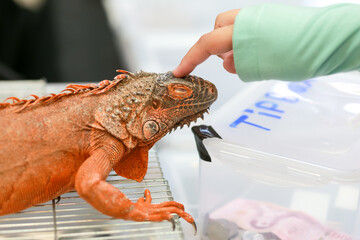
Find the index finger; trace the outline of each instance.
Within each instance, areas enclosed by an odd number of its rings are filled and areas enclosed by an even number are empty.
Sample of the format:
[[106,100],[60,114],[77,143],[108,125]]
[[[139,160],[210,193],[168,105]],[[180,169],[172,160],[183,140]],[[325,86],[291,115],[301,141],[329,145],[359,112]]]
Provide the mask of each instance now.
[[212,55],[216,55],[224,53],[232,50],[232,38],[233,26],[229,25],[221,28],[218,28],[200,37],[200,38],[190,49],[184,57],[178,67],[173,71],[173,75],[177,77],[182,77],[192,72],[195,68],[195,67],[203,62]]

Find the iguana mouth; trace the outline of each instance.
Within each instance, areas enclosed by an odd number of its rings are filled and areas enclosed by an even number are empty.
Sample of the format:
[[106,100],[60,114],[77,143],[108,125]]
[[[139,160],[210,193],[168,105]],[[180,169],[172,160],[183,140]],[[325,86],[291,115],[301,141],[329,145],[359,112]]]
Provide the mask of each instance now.
[[193,115],[187,117],[181,120],[172,127],[169,131],[169,133],[176,130],[176,129],[180,127],[181,130],[186,124],[189,127],[192,122],[196,122],[198,118],[204,119],[204,114],[206,113],[210,113],[208,112],[209,108],[207,108]]

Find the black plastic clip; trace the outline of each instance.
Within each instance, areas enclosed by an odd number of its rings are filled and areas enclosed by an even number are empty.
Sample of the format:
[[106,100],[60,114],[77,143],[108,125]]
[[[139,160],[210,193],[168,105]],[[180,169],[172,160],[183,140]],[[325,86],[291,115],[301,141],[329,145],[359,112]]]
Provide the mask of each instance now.
[[210,126],[204,125],[199,125],[201,126],[196,126],[192,127],[192,131],[194,135],[197,148],[199,155],[200,158],[205,161],[211,162],[211,158],[202,141],[207,138],[215,138],[213,137],[219,138],[221,139],[220,135]]

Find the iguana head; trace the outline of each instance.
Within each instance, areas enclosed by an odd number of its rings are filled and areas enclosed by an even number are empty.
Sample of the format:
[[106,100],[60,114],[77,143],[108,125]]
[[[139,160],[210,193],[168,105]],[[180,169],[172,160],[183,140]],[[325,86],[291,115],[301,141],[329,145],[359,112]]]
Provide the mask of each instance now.
[[143,179],[147,171],[148,159],[148,151],[156,141],[175,128],[188,124],[202,116],[217,98],[217,91],[215,85],[201,78],[194,76],[187,76],[183,78],[175,78],[171,72],[162,74],[139,72],[134,74],[126,72],[124,74],[118,75],[113,82],[106,81],[99,85],[92,93],[101,95],[95,100],[99,107],[95,112],[95,120],[107,131],[122,142],[126,148],[125,156],[117,163],[113,167],[116,173],[121,176],[139,181]]
[[137,146],[151,145],[172,130],[190,123],[203,115],[214,101],[217,99],[217,90],[214,84],[199,77],[189,75],[183,78],[175,78],[171,72],[159,74],[155,73],[140,72],[136,73],[126,73],[111,93],[111,100],[107,100],[106,105],[100,108],[97,119],[111,134],[120,139],[129,150]]
[[188,125],[199,117],[203,117],[203,115],[217,98],[217,90],[214,84],[199,77],[193,76],[187,76],[183,78],[175,78],[170,71],[169,73],[159,74],[158,73],[151,96],[148,100],[148,104],[143,110],[140,116],[142,127],[142,133],[141,137],[143,143],[146,143],[156,141],[167,133],[174,129]]

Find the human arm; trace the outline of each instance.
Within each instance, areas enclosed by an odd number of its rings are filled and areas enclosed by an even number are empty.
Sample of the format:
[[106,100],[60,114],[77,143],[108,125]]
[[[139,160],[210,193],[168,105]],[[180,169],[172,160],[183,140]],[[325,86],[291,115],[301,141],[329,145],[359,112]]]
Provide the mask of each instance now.
[[[324,8],[295,7],[283,5],[261,5],[245,8],[239,12],[231,25],[233,29],[231,33],[232,39],[229,34],[221,36],[228,39],[226,47],[222,52],[234,50],[234,58],[236,71],[240,78],[245,81],[268,79],[300,80],[322,75],[326,75],[335,73],[360,69],[360,17],[360,5],[352,4],[339,4]],[[177,69],[173,71],[175,75],[188,74],[199,64],[211,55],[218,54],[213,52],[212,46],[223,44],[223,40],[219,42],[218,35],[212,34],[217,29],[201,38],[188,52]]]
[[323,8],[296,7],[283,5],[262,5],[243,9],[236,19],[234,25],[233,39],[234,57],[236,72],[242,80],[247,81],[269,79],[292,80],[301,80],[309,78],[360,69],[360,5],[352,4],[338,4]]

